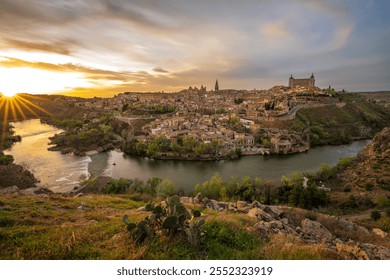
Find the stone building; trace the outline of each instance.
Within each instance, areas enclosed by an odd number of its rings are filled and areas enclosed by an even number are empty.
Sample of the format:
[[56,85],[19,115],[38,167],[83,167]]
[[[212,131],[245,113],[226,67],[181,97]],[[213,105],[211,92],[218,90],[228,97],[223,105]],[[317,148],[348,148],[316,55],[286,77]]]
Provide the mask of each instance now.
[[300,86],[298,87],[303,87],[309,89],[315,87],[315,80],[313,72],[310,78],[300,79],[295,79],[291,74],[291,77],[289,79],[289,87],[293,89],[294,88]]

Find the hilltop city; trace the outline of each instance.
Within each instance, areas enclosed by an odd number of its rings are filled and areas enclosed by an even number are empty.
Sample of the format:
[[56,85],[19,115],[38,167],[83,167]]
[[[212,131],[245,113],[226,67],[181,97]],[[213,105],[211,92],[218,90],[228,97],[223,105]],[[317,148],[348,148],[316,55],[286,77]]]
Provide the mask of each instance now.
[[[308,150],[313,143],[313,133],[306,124],[298,123],[296,128],[292,129],[288,124],[295,119],[298,111],[304,108],[315,108],[332,105],[341,108],[348,104],[336,96],[336,92],[333,88],[321,89],[315,86],[315,78],[313,74],[309,78],[295,79],[292,75],[288,80],[288,86],[275,86],[268,90],[246,90],[222,89],[221,84],[216,80],[214,90],[208,90],[202,84],[199,88],[191,86],[187,89],[174,93],[137,93],[127,92],[119,94],[112,98],[72,99],[66,98],[66,102],[72,102],[71,106],[94,111],[87,117],[98,123],[101,112],[113,112],[116,120],[127,125],[126,129],[118,133],[121,141],[125,141],[127,145],[124,150],[131,154],[146,155],[157,158],[204,159],[231,158],[239,155],[270,154],[282,154],[302,152]],[[365,139],[369,131],[363,127],[359,137]],[[111,146],[100,147],[100,150],[108,150]],[[58,101],[63,102],[65,97],[58,97]],[[58,145],[65,141],[52,141]]]

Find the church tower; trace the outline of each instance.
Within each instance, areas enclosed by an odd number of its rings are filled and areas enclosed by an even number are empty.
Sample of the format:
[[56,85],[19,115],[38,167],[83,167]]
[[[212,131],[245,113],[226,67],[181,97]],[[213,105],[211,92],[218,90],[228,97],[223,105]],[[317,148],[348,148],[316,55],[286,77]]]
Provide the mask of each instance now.
[[219,91],[219,87],[218,80],[216,80],[215,87],[215,91]]
[[294,87],[294,82],[293,84],[294,80],[294,79],[292,75],[292,73],[289,79],[289,87],[292,88]]
[[315,80],[313,72],[309,80],[309,88],[316,86],[315,85]]

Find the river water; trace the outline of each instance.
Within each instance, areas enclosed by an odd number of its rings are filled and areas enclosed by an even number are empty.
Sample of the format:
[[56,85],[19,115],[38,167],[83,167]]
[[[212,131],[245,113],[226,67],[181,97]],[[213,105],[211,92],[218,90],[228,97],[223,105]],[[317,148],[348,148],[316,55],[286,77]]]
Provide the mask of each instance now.
[[224,179],[228,179],[232,176],[248,176],[279,181],[282,175],[288,175],[296,171],[317,170],[323,161],[334,166],[341,157],[354,156],[370,141],[357,141],[349,145],[319,147],[311,149],[306,153],[278,156],[246,156],[234,161],[218,161],[202,162],[194,161],[154,160],[128,156],[119,151],[113,151],[106,153],[100,153],[81,157],[68,154],[63,155],[59,152],[53,152],[47,151],[49,139],[47,138],[62,131],[50,125],[41,124],[39,120],[30,120],[14,123],[16,135],[22,135],[22,142],[15,144],[7,153],[13,155],[16,163],[25,163],[41,182],[40,184],[56,192],[67,192],[72,190],[81,180],[90,175],[94,176],[103,175],[118,178],[122,177],[132,179],[138,178],[145,181],[152,177],[158,177],[170,179],[177,188],[181,188],[187,192],[192,190],[195,185],[210,179],[217,171]]

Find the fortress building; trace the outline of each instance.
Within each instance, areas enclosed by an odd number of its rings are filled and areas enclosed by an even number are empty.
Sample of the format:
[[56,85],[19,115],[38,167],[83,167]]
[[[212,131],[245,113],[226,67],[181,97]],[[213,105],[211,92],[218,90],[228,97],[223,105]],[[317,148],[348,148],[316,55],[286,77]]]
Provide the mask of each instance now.
[[300,87],[304,87],[305,88],[310,89],[314,87],[315,87],[315,80],[313,72],[310,78],[302,79],[295,79],[291,74],[291,77],[289,79],[289,86],[290,88],[294,88],[298,86]]

